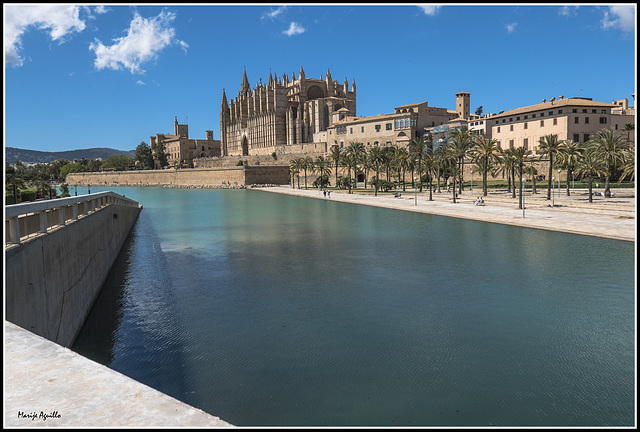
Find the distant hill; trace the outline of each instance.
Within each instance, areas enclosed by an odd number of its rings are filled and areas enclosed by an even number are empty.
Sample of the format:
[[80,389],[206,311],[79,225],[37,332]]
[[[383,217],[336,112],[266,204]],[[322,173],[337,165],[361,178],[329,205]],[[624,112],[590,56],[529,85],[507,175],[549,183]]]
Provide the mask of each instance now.
[[95,148],[74,150],[58,152],[49,152],[21,149],[10,147],[5,147],[5,161],[10,164],[14,164],[18,160],[26,164],[41,163],[48,163],[58,159],[66,159],[70,161],[85,158],[90,160],[99,158],[105,160],[114,155],[125,155],[133,157],[135,154],[135,150],[124,151],[108,148]]

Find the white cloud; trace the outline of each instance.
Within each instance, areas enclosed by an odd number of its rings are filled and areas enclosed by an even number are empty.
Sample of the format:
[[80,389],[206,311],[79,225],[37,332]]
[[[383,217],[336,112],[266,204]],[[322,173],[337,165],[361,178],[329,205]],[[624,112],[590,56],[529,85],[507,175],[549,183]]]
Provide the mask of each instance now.
[[74,32],[82,32],[85,28],[85,22],[79,18],[81,7],[65,5],[6,5],[4,11],[4,34],[5,62],[20,66],[24,63],[19,53],[22,47],[21,38],[28,28],[34,26],[39,30],[46,30],[53,41],[63,43],[66,36]]
[[261,17],[261,19],[270,18],[272,19],[276,17],[282,13],[287,9],[287,6],[281,6],[275,9],[272,9],[268,12],[264,12]]
[[510,24],[505,25],[506,29],[507,29],[508,33],[511,33],[516,30],[515,29],[518,24],[518,23],[515,22]]
[[419,8],[421,8],[425,15],[432,16],[436,14],[438,14],[437,13],[441,7],[442,6],[428,5],[418,5]]
[[609,6],[607,11],[604,12],[604,16],[602,20],[602,29],[617,28],[626,32],[633,32],[635,28],[635,6],[619,5],[615,6]]
[[139,80],[136,82],[136,84],[141,85],[146,85],[143,81]]
[[122,68],[129,69],[131,73],[145,73],[140,64],[154,59],[159,51],[172,44],[177,42],[185,51],[188,46],[184,41],[175,40],[175,29],[169,26],[175,18],[175,14],[163,10],[158,16],[148,19],[142,17],[136,12],[125,37],[114,39],[114,45],[106,46],[98,40],[90,44],[89,49],[95,52],[96,56],[94,64],[97,70],[108,69],[118,70]]
[[559,9],[558,13],[559,15],[566,16],[575,15],[579,6],[563,6]]
[[307,30],[296,23],[291,21],[290,26],[287,30],[283,31],[283,33],[289,36],[290,36],[303,33]]

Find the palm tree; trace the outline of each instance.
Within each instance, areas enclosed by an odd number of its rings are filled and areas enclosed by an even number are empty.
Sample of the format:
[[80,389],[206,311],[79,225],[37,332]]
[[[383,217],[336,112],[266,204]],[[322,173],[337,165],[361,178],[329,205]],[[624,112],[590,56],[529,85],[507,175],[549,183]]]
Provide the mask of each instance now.
[[398,166],[402,171],[402,176],[403,192],[406,190],[405,174],[406,170],[410,168],[410,160],[408,151],[404,148],[399,148],[397,154]]
[[335,168],[336,186],[338,185],[338,169],[340,165],[341,160],[344,154],[342,150],[339,146],[335,145],[331,147],[331,149],[329,157],[331,161],[335,164]]
[[567,177],[566,188],[567,196],[570,196],[570,176],[578,162],[582,159],[585,149],[584,145],[578,142],[578,143],[571,140],[563,140],[559,146],[558,157],[558,162],[567,168]]
[[619,179],[618,183],[620,183],[627,177],[634,182],[635,178],[635,147],[631,145],[625,153],[624,161],[621,167],[622,169],[622,173]]
[[290,161],[290,168],[292,175],[292,185],[296,184],[295,183],[293,176],[296,175],[298,180],[298,189],[300,189],[300,178],[299,174],[302,168],[303,164],[303,159],[301,158],[297,158]]
[[459,192],[462,193],[463,188],[464,160],[468,155],[474,144],[470,130],[465,126],[455,129],[450,135],[450,141],[452,149],[458,161],[460,177]]
[[576,167],[576,173],[583,178],[588,178],[589,202],[592,203],[592,188],[593,178],[607,175],[608,172],[605,164],[596,154],[593,150],[589,149],[585,154]]
[[411,152],[416,154],[417,156],[418,179],[420,180],[420,192],[422,192],[421,172],[422,166],[422,160],[425,150],[432,144],[426,136],[412,138],[409,144],[409,148]]
[[618,165],[624,162],[625,153],[629,147],[628,142],[614,131],[610,129],[605,129],[598,132],[597,136],[591,143],[595,155],[603,161],[606,167],[605,188],[604,193],[605,197],[610,197],[610,178],[615,171]]
[[[501,163],[501,172],[506,173],[508,180],[508,192],[512,192],[512,198],[516,198],[515,171],[515,167],[514,148],[507,148],[509,149],[500,150],[501,154],[500,165]],[[513,188],[511,187],[513,183]]]
[[558,139],[557,134],[551,134],[547,135],[539,139],[539,149],[542,154],[549,156],[549,163],[547,196],[547,200],[551,200],[552,176],[553,163],[553,159],[554,155],[558,153],[561,142]]
[[313,170],[314,168],[314,162],[312,158],[308,156],[301,158],[302,160],[302,164],[301,168],[304,169],[305,175],[305,189],[307,189],[307,171],[309,170]]
[[[519,209],[522,209],[523,203],[522,201],[523,183],[522,181],[525,169],[525,164],[530,161],[529,156],[532,152],[524,147],[517,147],[510,150],[510,154],[513,159],[513,165],[515,170],[518,174],[519,186]],[[514,192],[515,190],[515,179],[514,181]]]
[[[321,154],[319,157],[318,155],[314,164],[314,172],[319,174],[320,178],[326,175],[328,177],[331,173],[330,161],[324,158]],[[320,181],[322,185],[322,180],[320,180]]]
[[525,167],[525,170],[524,170],[526,174],[531,176],[532,184],[532,194],[537,194],[536,183],[536,177],[538,173],[537,169],[532,165]]
[[427,149],[424,155],[423,160],[423,166],[425,170],[428,177],[429,191],[429,201],[433,201],[432,190],[432,181],[433,177],[432,173],[436,168],[437,164],[437,160],[435,158],[434,153],[432,149]]
[[488,196],[487,176],[490,166],[499,160],[499,144],[498,140],[490,138],[479,137],[474,141],[476,142],[475,147],[471,150],[473,155],[478,159],[482,174],[483,188],[483,196]]
[[357,142],[351,142],[346,150],[346,155],[350,156],[350,160],[351,164],[349,164],[350,168],[354,170],[354,188],[357,188],[357,169],[366,153],[363,143]]
[[368,157],[370,160],[371,166],[375,168],[376,173],[375,192],[376,197],[380,180],[379,177],[380,168],[384,163],[385,156],[383,151],[381,147],[375,145],[369,152]]
[[624,131],[627,132],[627,141],[630,141],[630,134],[635,128],[635,124],[633,123],[628,123],[624,125]]

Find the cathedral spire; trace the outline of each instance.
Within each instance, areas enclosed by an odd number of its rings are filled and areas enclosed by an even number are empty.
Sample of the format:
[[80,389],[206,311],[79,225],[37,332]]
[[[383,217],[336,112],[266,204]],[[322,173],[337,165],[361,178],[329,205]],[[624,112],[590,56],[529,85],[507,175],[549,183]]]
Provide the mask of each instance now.
[[228,104],[225,92],[225,90],[223,87],[223,92],[221,106],[224,108],[228,108]]
[[352,86],[351,90],[354,94],[356,92],[356,88],[355,79],[353,79],[352,82]]
[[241,88],[241,93],[244,94],[250,91],[250,86],[247,77],[246,72],[246,68],[244,71],[242,83]]
[[302,66],[301,66],[299,74],[299,78],[303,80],[304,80],[305,76]]

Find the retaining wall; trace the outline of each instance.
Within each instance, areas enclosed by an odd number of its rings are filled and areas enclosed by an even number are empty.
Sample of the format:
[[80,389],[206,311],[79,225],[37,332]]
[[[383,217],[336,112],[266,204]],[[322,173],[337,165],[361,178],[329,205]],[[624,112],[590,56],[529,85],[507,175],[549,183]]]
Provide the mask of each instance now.
[[43,232],[16,244],[6,246],[5,252],[6,260],[5,275],[6,319],[19,326],[66,347],[71,346],[107,276],[123,244],[138,217],[141,207],[136,205],[121,205],[111,202],[47,231],[46,225]]
[[247,167],[239,166],[232,167],[152,170],[113,172],[83,173],[72,173],[67,176],[66,181],[69,185],[90,186],[157,186],[180,187],[242,187],[255,184],[273,184],[280,185],[289,183],[289,166],[253,166]]

